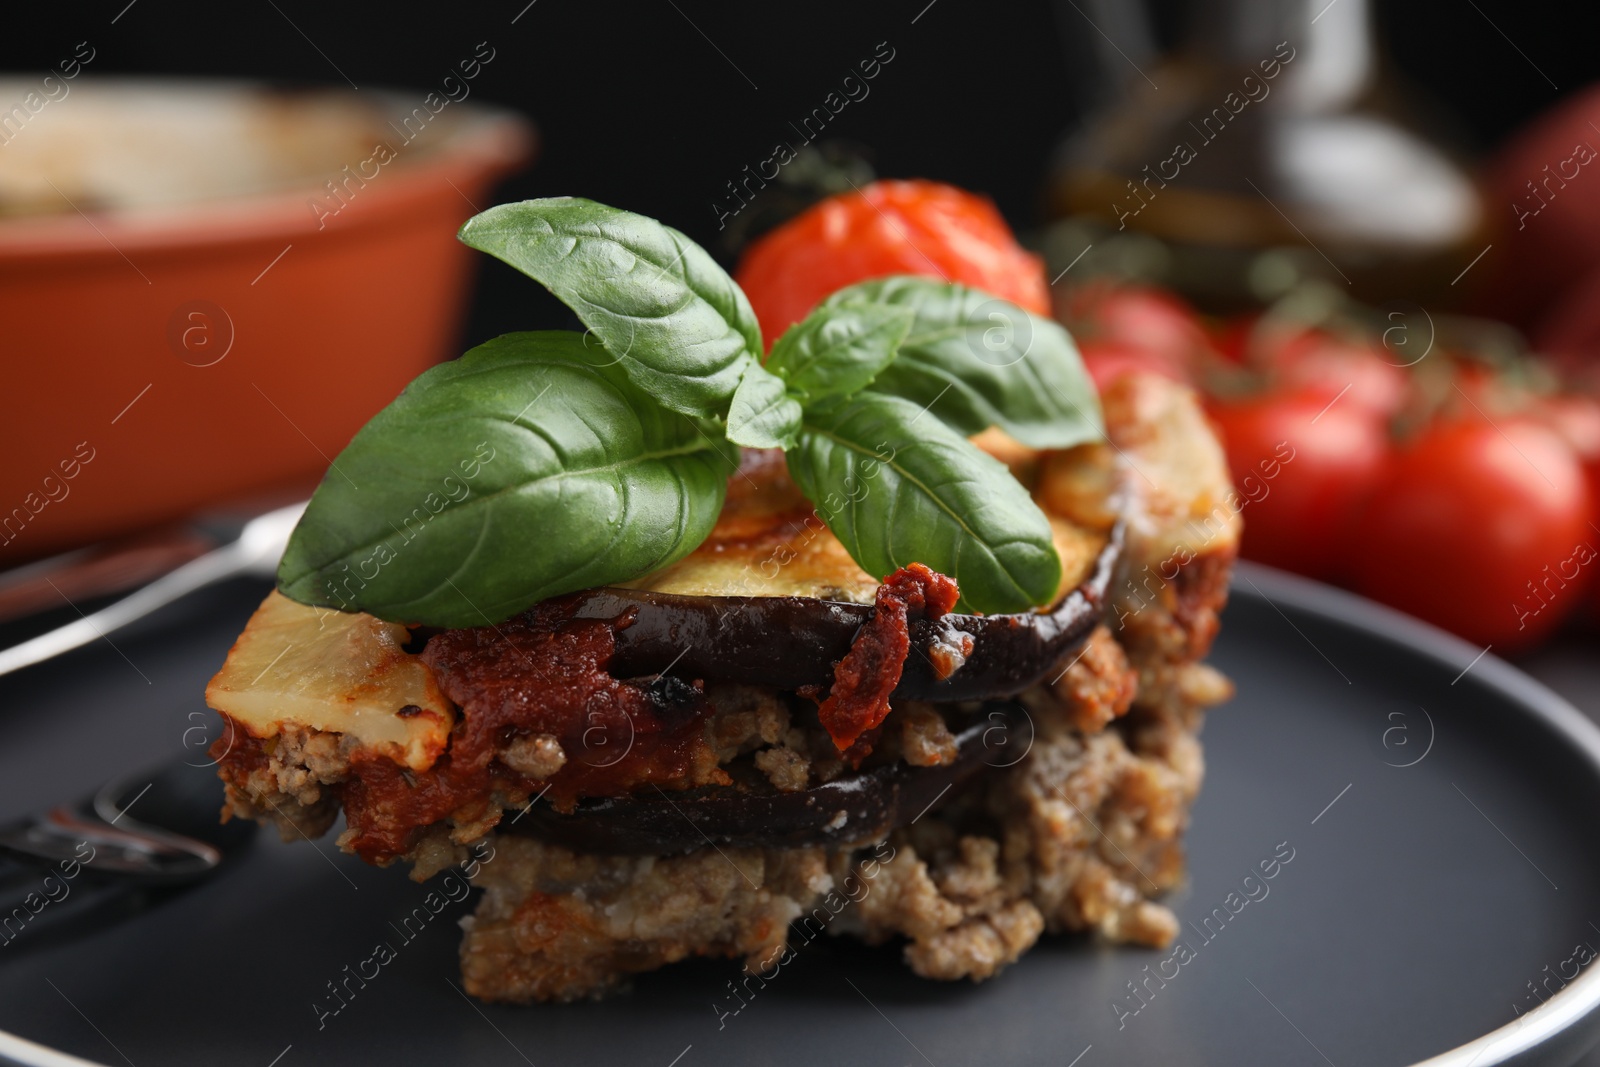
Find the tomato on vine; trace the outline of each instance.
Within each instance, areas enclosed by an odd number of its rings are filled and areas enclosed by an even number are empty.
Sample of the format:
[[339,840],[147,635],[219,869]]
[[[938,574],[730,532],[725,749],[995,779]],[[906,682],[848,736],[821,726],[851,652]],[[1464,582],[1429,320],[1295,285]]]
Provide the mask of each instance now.
[[1303,388],[1275,388],[1246,398],[1211,403],[1209,410],[1221,433],[1236,489],[1244,502],[1242,552],[1247,558],[1326,580],[1339,578],[1361,507],[1383,473],[1390,449],[1384,423],[1346,398],[1332,400],[1320,390]]
[[1448,417],[1430,426],[1398,453],[1364,513],[1351,548],[1356,587],[1361,592],[1503,653],[1529,647],[1553,630],[1576,604],[1593,575],[1600,538],[1590,524],[1592,503],[1584,472],[1574,452],[1557,433],[1526,416],[1490,421],[1480,416]]

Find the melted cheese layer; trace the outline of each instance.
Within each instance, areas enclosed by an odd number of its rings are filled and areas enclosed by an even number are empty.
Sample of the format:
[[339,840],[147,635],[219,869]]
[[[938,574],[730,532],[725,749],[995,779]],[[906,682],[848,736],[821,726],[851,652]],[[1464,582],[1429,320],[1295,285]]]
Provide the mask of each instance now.
[[345,613],[301,604],[272,591],[262,603],[231,650],[222,669],[206,687],[208,705],[230,716],[256,737],[276,736],[283,722],[349,735],[362,747],[375,749],[416,771],[429,767],[445,749],[456,712],[424,663],[402,647],[408,638],[406,628],[359,613]]

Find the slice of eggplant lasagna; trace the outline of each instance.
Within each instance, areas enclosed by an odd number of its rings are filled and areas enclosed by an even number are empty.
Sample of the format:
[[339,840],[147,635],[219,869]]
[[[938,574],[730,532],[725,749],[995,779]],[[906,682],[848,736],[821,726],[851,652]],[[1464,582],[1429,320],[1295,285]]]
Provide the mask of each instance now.
[[484,891],[465,927],[461,964],[467,991],[493,1001],[567,1000],[601,995],[636,974],[691,956],[736,956],[758,971],[821,931],[901,944],[909,967],[929,979],[988,978],[1049,932],[1088,931],[1113,942],[1166,945],[1178,924],[1157,898],[1183,878],[1181,838],[1204,769],[1197,735],[1204,709],[1229,695],[1228,682],[1202,662],[1216,632],[1240,530],[1223,455],[1191,391],[1157,377],[1128,376],[1102,397],[1107,440],[1058,451],[1028,449],[992,430],[976,442],[1007,465],[1050,520],[1063,575],[1055,603],[1028,614],[957,614],[954,582],[916,563],[885,577],[863,572],[791,481],[778,451],[746,450],[712,535],[684,559],[628,583],[557,596],[493,626],[444,630],[311,607],[272,592],[254,615],[206,693],[228,727],[214,747],[232,815],[277,823],[286,839],[324,834],[344,814],[339,846],[377,866],[404,861],[419,881],[465,859],[481,841],[494,849],[473,880]]

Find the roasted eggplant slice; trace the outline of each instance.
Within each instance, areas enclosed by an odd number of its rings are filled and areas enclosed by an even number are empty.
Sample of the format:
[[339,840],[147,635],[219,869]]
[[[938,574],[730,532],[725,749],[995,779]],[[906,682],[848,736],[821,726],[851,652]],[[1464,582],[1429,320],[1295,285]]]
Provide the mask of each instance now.
[[[681,561],[630,583],[579,595],[578,617],[617,621],[612,673],[623,678],[666,671],[685,678],[712,678],[823,693],[833,684],[835,668],[869,618],[881,576],[869,576],[853,561],[790,481],[781,453],[747,449],[738,474],[731,478],[722,517],[706,542]],[[1012,615],[946,615],[937,621],[910,619],[910,649],[894,698],[943,702],[1011,697],[1038,683],[1074,652],[1103,615],[1125,540],[1121,485],[1127,479],[1110,447],[1089,444],[1065,453],[1039,453],[1003,439],[980,442],[1014,468],[1050,518],[1064,571],[1057,601],[1047,609]]]
[[[922,768],[895,762],[797,792],[747,791],[733,785],[667,793],[645,792],[623,797],[581,800],[574,811],[563,815],[547,804],[534,805],[501,822],[501,832],[520,833],[586,853],[664,855],[688,851],[710,842],[737,847],[782,848],[882,840],[892,830],[911,821],[984,766],[1012,765],[1018,736],[1030,737],[1031,721],[1019,703],[1000,701],[985,703],[972,723],[956,734],[957,755],[950,763]],[[997,734],[1007,739],[1006,745],[989,743]]]
[[[609,587],[584,596],[576,610],[577,617],[618,620],[612,672],[621,678],[670,670],[678,676],[714,678],[798,690],[811,685],[824,690],[832,683],[834,668],[874,609],[871,605],[799,596],[690,596]],[[910,625],[911,649],[894,697],[945,702],[1013,696],[1038,683],[1081,643],[1101,618],[1123,542],[1121,525],[1114,528],[1085,579],[1049,609],[1031,613],[987,616],[948,614],[934,623],[921,618]],[[963,646],[962,633],[971,637],[970,652],[952,659],[950,649]]]

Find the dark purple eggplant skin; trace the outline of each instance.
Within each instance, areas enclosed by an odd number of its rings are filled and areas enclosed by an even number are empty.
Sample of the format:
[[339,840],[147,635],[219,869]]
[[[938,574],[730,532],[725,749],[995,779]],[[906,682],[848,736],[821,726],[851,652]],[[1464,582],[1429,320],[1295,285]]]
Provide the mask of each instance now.
[[496,832],[521,834],[585,853],[617,855],[671,855],[706,846],[785,848],[809,846],[844,846],[883,840],[892,830],[915,820],[956,791],[952,788],[987,770],[1014,766],[1032,740],[1032,723],[1024,708],[1013,702],[990,702],[956,736],[959,754],[949,765],[916,768],[900,761],[797,792],[745,791],[736,786],[709,787],[670,793],[651,788],[631,796],[579,800],[574,811],[563,815],[544,803],[509,813]]
[[[858,630],[872,617],[873,606],[803,597],[694,597],[605,587],[581,596],[577,617],[617,620],[616,647],[610,671],[619,678],[669,671],[679,677],[719,679],[793,690],[812,685],[823,691],[832,685],[835,665],[847,654]],[[952,613],[935,622],[918,618],[910,624],[911,649],[893,698],[946,702],[1012,697],[1049,676],[1068,655],[1075,652],[1101,619],[1124,542],[1124,526],[1119,521],[1088,578],[1046,612],[979,616]],[[954,630],[972,636],[973,646],[963,665],[941,680],[927,651]]]

